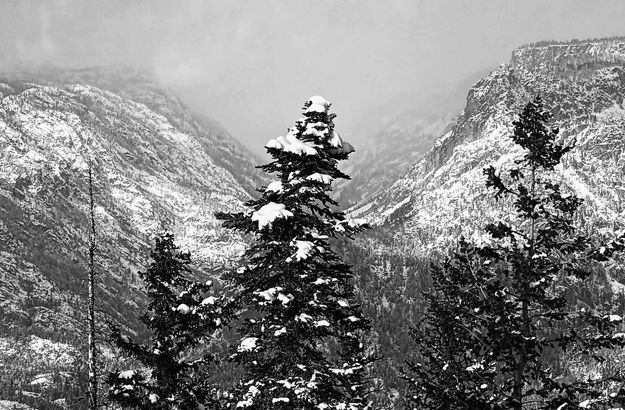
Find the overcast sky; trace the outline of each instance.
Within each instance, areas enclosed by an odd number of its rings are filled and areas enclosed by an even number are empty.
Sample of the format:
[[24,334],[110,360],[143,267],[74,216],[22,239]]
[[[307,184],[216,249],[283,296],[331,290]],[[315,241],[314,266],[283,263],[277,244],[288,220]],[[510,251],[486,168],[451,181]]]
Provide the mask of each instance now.
[[121,63],[142,66],[155,71],[163,82],[176,89],[193,108],[217,119],[237,138],[258,153],[266,141],[280,134],[298,118],[303,100],[312,95],[321,94],[334,103],[333,108],[338,115],[336,122],[344,137],[357,145],[360,137],[352,134],[371,108],[382,106],[381,116],[402,110],[408,96],[417,100],[441,87],[463,81],[470,76],[508,61],[512,50],[521,44],[538,41],[625,35],[625,0],[589,0],[412,0],[394,1],[286,0],[222,1],[191,0],[97,1],[75,0],[0,0],[0,65],[33,64],[53,64],[70,67]]

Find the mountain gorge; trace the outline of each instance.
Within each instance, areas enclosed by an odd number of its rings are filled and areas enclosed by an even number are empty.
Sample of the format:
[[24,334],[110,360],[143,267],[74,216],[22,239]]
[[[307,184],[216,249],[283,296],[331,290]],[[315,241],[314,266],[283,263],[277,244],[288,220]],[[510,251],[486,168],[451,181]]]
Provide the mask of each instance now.
[[242,248],[241,238],[222,229],[212,212],[239,210],[261,180],[254,167],[257,161],[214,121],[194,114],[180,100],[145,73],[130,69],[102,69],[6,74],[0,82],[0,212],[3,262],[0,267],[0,314],[3,326],[46,335],[76,336],[83,325],[88,233],[87,169],[91,160],[95,178],[98,253],[97,257],[102,307],[107,316],[136,330],[136,313],[142,292],[136,273],[144,269],[153,233],[163,228],[174,231],[182,248],[191,251],[198,266],[209,268],[231,260]]
[[438,137],[446,132],[453,124],[455,118],[461,110],[467,89],[482,75],[482,71],[466,78],[462,81],[444,85],[435,93],[428,95],[421,95],[415,91],[370,110],[363,118],[358,128],[354,131],[359,138],[355,154],[351,156],[344,168],[352,179],[336,185],[334,195],[342,206],[348,207],[374,197],[403,175],[431,149]]

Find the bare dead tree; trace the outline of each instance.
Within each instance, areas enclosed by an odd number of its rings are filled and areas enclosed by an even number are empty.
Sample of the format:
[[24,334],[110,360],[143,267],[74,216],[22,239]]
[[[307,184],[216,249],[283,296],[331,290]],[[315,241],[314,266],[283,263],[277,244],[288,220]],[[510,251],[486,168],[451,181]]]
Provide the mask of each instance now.
[[89,209],[90,224],[89,239],[89,255],[88,278],[88,366],[89,376],[88,380],[89,388],[89,409],[94,410],[98,408],[98,399],[97,394],[98,390],[97,367],[96,333],[95,312],[95,264],[96,238],[95,215],[92,162],[89,158],[88,177]]

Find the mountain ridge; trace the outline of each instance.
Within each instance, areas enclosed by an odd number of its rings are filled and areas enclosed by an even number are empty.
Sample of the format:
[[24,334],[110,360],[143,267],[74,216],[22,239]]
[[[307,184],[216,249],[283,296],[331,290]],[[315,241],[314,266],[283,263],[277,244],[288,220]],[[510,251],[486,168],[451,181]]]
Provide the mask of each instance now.
[[[77,334],[81,326],[88,235],[86,169],[91,158],[96,176],[96,211],[98,236],[98,270],[101,274],[99,291],[106,315],[133,329],[137,330],[136,312],[142,300],[142,291],[136,273],[145,268],[151,242],[150,235],[162,228],[170,228],[176,233],[179,245],[193,254],[198,267],[208,268],[230,262],[242,249],[242,238],[222,229],[213,215],[214,211],[242,210],[244,201],[250,198],[261,179],[246,151],[212,120],[199,118],[178,99],[147,78],[136,82],[136,77],[124,71],[116,71],[109,77],[99,69],[45,74],[40,81],[26,74],[13,78],[0,78],[0,210],[2,217],[0,250],[5,261],[0,270],[0,307],[3,326],[36,329],[46,335]],[[73,82],[86,76],[96,77],[97,81]]]
[[622,131],[618,131],[625,120],[623,105],[625,94],[625,40],[620,38],[567,44],[558,43],[534,47],[526,46],[513,51],[511,63],[503,64],[468,90],[466,107],[450,130],[435,141],[433,148],[402,177],[374,198],[350,209],[352,215],[369,217],[376,224],[398,230],[398,240],[408,242],[406,248],[417,253],[448,245],[459,235],[481,237],[476,224],[505,216],[502,207],[491,213],[481,170],[492,163],[497,168],[504,167],[519,155],[509,138],[512,122],[525,103],[540,93],[554,116],[553,125],[561,128],[560,138],[567,143],[577,139],[577,148],[564,159],[564,166],[558,170],[559,179],[587,200],[583,218],[596,213],[592,225],[621,227],[625,216],[619,209],[624,195],[617,181],[622,170],[623,157]]

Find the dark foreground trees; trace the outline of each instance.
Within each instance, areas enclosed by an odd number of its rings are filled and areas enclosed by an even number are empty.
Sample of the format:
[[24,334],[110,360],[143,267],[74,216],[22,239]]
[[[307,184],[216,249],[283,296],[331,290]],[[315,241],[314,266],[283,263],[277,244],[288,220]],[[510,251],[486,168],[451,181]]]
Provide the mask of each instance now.
[[[553,171],[570,148],[556,143],[558,130],[548,128],[549,115],[539,97],[528,104],[515,122],[512,140],[524,150],[523,155],[510,169],[497,173],[493,167],[485,169],[488,187],[492,188],[495,198],[508,200],[514,208],[516,223],[499,222],[486,226],[485,230],[493,239],[493,245],[477,246],[461,240],[452,257],[432,268],[433,290],[428,294],[429,303],[424,319],[414,332],[417,345],[415,362],[409,365],[404,374],[410,385],[410,396],[418,409],[523,409],[613,408],[625,405],[625,374],[605,366],[625,344],[625,333],[618,332],[623,318],[608,311],[580,306],[570,290],[573,283],[577,286],[592,275],[592,261],[604,261],[623,248],[624,242],[622,237],[605,246],[595,247],[592,240],[574,226],[574,215],[582,201],[558,184]],[[581,357],[585,367],[558,366],[557,359],[574,355]]]
[[245,311],[240,331],[241,337],[232,357],[242,368],[243,374],[230,399],[231,407],[258,409],[359,409],[366,407],[367,398],[366,367],[369,361],[364,352],[362,338],[369,326],[355,300],[350,267],[342,262],[332,249],[330,239],[340,235],[350,236],[362,229],[358,222],[347,218],[335,208],[337,204],[327,195],[333,181],[348,178],[337,166],[338,162],[347,158],[353,148],[339,137],[332,120],[336,116],[329,112],[330,103],[321,97],[313,97],[304,105],[304,115],[285,136],[269,141],[266,147],[274,161],[259,168],[277,175],[277,179],[261,189],[261,198],[247,202],[252,212],[232,214],[218,214],[225,226],[254,235],[255,241],[245,254],[243,268],[224,276],[240,288],[239,301]]
[[152,337],[144,343],[135,342],[121,332],[119,328],[112,326],[111,341],[128,357],[135,359],[137,368],[116,371],[108,374],[109,398],[118,404],[132,408],[151,409],[195,409],[212,407],[214,388],[209,384],[210,372],[214,359],[203,344],[211,339],[229,316],[229,304],[223,295],[218,297],[211,295],[211,282],[201,283],[191,280],[190,255],[179,250],[171,233],[165,232],[156,238],[155,249],[151,252],[152,262],[147,271],[139,274],[146,284],[149,301],[148,312],[140,319],[152,333]]

